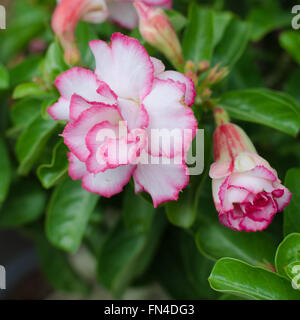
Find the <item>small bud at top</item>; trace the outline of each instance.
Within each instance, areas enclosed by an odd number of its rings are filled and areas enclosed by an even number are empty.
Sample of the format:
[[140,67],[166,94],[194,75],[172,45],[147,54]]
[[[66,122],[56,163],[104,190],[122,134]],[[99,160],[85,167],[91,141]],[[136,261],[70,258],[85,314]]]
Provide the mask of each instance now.
[[184,61],[181,46],[176,33],[171,23],[166,15],[162,9],[158,8],[152,8],[139,1],[135,1],[134,4],[139,16],[139,27],[141,34],[146,41],[154,47],[161,51],[170,61],[177,69],[182,69]]

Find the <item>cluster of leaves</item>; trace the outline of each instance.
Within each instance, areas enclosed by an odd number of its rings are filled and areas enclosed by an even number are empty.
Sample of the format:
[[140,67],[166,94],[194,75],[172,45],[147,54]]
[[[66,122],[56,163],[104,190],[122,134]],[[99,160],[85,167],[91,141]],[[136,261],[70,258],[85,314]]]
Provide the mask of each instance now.
[[[120,298],[128,286],[158,282],[174,299],[236,299],[236,296],[251,299],[300,299],[300,293],[296,285],[300,274],[300,230],[300,168],[299,135],[300,125],[300,92],[298,88],[300,77],[299,61],[300,34],[290,28],[292,4],[285,3],[285,8],[278,1],[268,0],[259,5],[256,0],[226,1],[200,1],[174,1],[174,8],[167,13],[181,41],[185,58],[197,64],[205,60],[213,66],[219,63],[230,68],[230,75],[213,89],[213,99],[227,110],[234,121],[241,123],[253,140],[259,151],[278,171],[293,194],[292,202],[282,215],[278,214],[268,231],[252,233],[240,233],[227,229],[220,224],[212,201],[208,171],[212,159],[211,142],[213,123],[211,114],[200,103],[193,107],[201,128],[205,128],[205,170],[201,176],[192,176],[190,184],[180,196],[179,200],[154,209],[145,196],[135,196],[132,185],[127,186],[124,193],[108,200],[83,190],[79,182],[72,181],[67,174],[67,149],[58,134],[62,131],[63,123],[54,122],[45,111],[59,96],[53,85],[56,76],[69,68],[63,60],[63,54],[51,31],[50,21],[55,1],[16,0],[11,3],[8,29],[0,32],[1,49],[0,56],[0,206],[0,228],[17,228],[34,239],[44,273],[55,289],[70,292],[88,293],[91,286],[74,271],[69,258],[82,245],[88,249],[94,259],[98,282]],[[83,66],[94,69],[94,62],[87,43],[94,38],[109,39],[112,33],[121,29],[109,23],[91,25],[81,22],[76,29],[77,42],[81,53]],[[36,39],[42,39],[46,45],[46,52],[37,54],[30,53],[29,46]],[[159,52],[145,44],[137,29],[131,32],[121,31],[141,40],[151,55],[164,59]]]

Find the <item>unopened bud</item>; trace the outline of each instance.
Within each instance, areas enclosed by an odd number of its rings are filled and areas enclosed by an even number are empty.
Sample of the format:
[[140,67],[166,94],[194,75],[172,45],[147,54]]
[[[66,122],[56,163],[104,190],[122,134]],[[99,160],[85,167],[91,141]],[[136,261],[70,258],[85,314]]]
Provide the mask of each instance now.
[[165,55],[175,67],[182,68],[184,60],[182,52],[181,46],[176,33],[171,23],[168,18],[164,12],[161,8],[152,8],[139,1],[135,1],[134,4],[139,16],[139,26],[140,32],[144,39],[150,44],[165,54]]
[[224,68],[219,69],[220,65],[218,64],[209,71],[207,79],[210,84],[214,84],[219,82],[225,78],[228,74],[229,73],[229,69],[226,67],[222,67]]
[[190,71],[195,72],[196,70],[196,66],[194,62],[189,60],[188,60],[185,65],[185,70],[186,72]]
[[64,56],[67,63],[72,64],[77,64],[80,59],[80,54],[78,50],[76,45],[75,32],[76,27],[78,23],[81,19],[86,21],[95,23],[99,23],[105,20],[108,14],[107,8],[104,0],[61,0],[58,4],[53,14],[52,19],[52,28],[54,32],[58,38],[65,52]]
[[198,65],[198,72],[201,73],[202,73],[208,70],[210,66],[210,63],[207,61],[201,61]]

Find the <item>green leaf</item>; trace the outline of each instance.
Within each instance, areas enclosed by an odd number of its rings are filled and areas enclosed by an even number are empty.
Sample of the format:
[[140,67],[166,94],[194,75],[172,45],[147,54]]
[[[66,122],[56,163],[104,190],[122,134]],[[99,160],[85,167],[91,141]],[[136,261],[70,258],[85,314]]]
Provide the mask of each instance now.
[[95,67],[95,59],[89,47],[88,42],[99,38],[90,24],[84,22],[80,22],[77,27],[76,32],[77,43],[81,54],[81,58],[85,65],[87,65],[90,69],[94,69]]
[[131,188],[127,188],[124,197],[122,217],[124,221],[125,226],[130,230],[138,234],[141,233],[147,233],[151,227],[152,223],[153,215],[154,217],[155,210],[152,204],[150,204],[140,196],[135,194]]
[[5,143],[3,139],[0,136],[0,178],[0,206],[5,199],[8,193],[9,188],[11,180],[11,168],[9,154]]
[[0,227],[17,227],[31,222],[38,219],[43,213],[45,208],[47,196],[44,190],[33,180],[26,179],[22,179],[13,184],[10,189],[10,192],[0,211]]
[[44,236],[40,235],[36,242],[37,253],[39,258],[40,263],[42,267],[42,270],[49,282],[56,290],[67,292],[77,292],[83,294],[88,294],[90,291],[90,287],[77,273],[72,267],[65,253],[62,252],[54,247],[48,242]]
[[31,82],[29,83],[24,83],[17,86],[14,90],[13,95],[13,99],[20,99],[26,97],[32,97],[36,96],[40,97],[41,96],[45,96],[49,95],[49,93],[43,90],[38,84]]
[[297,68],[292,72],[287,80],[284,84],[284,91],[292,96],[300,103],[300,93],[299,89],[300,75],[300,68]]
[[296,101],[291,97],[284,93],[265,89],[248,89],[244,90],[239,90],[227,92],[221,96],[220,104],[227,110],[232,118],[256,123],[268,126],[290,135],[295,136],[298,134],[300,127],[300,110]]
[[285,180],[285,186],[289,189],[293,196],[292,197],[289,205],[285,208],[284,213],[284,234],[286,235],[290,233],[296,232],[300,233],[300,187],[299,189],[300,181],[300,168],[294,169],[290,169],[287,173]]
[[154,280],[159,282],[160,284],[171,297],[172,298],[177,300],[184,299],[208,299],[215,298],[219,295],[212,290],[211,289],[207,279],[212,268],[213,263],[205,258],[198,252],[193,238],[184,231],[173,228],[169,228],[161,242],[158,253],[154,262],[150,269],[153,275]]
[[39,74],[39,67],[38,67],[41,60],[41,56],[30,56],[11,69],[9,71],[10,77],[11,87],[14,87],[21,83],[33,81],[34,77],[38,76]]
[[46,189],[51,188],[58,180],[64,176],[68,169],[69,164],[67,155],[68,149],[62,141],[61,141],[56,144],[53,150],[52,159],[50,164],[43,164],[38,167],[37,172],[38,177],[42,184]]
[[125,225],[121,219],[109,234],[103,244],[99,257],[97,271],[100,282],[115,295],[118,296],[122,295],[127,286],[136,278],[142,274],[148,266],[151,261],[156,249],[165,225],[165,220],[162,212],[157,211],[150,229],[147,233],[141,233],[131,228],[129,230]]
[[275,273],[263,269],[259,267],[254,267],[244,262],[230,258],[221,258],[215,265],[209,278],[210,285],[215,290],[222,292],[227,292],[243,296],[248,296],[260,300],[300,300],[300,293],[293,289],[290,282]]
[[292,280],[292,285],[295,290],[300,290],[300,261],[296,261],[291,263],[285,268],[285,271],[289,278],[290,279]]
[[209,219],[203,222],[202,220],[196,236],[196,242],[199,249],[204,255],[212,259],[216,260],[223,257],[230,257],[243,260],[253,265],[262,266],[262,265],[269,266],[273,263],[273,258],[276,251],[276,244],[265,232],[255,233],[251,233],[237,232],[229,229],[221,225],[217,219],[214,221]]
[[181,31],[186,25],[187,23],[187,18],[179,12],[174,10],[165,10],[165,12],[167,15],[175,31],[177,32]]
[[18,170],[19,174],[24,175],[28,174],[32,167],[43,151],[43,149],[47,142],[50,137],[55,130],[57,126],[57,122],[50,120],[45,120],[40,116],[35,119],[22,133],[18,139],[16,146],[16,151],[17,157],[20,163]]
[[41,101],[37,99],[22,99],[13,104],[13,105],[10,110],[10,117],[13,124],[13,128],[9,129],[19,130],[19,131],[24,129],[38,117],[41,113]]
[[275,264],[277,272],[283,276],[286,276],[286,272],[285,270],[286,268],[289,264],[298,260],[300,255],[300,233],[292,233],[285,237],[285,238],[280,244],[278,247],[275,258]]
[[181,232],[179,238],[178,244],[180,249],[180,253],[183,261],[184,271],[191,286],[193,287],[199,298],[216,298],[216,294],[210,290],[209,284],[207,279],[213,266],[213,262],[207,259],[202,255],[198,251],[193,237],[192,237],[185,232]]
[[293,58],[299,65],[300,63],[299,51],[300,49],[300,36],[298,31],[286,31],[282,33],[281,32],[279,39],[280,44]]
[[213,50],[214,38],[214,29],[213,31],[214,20],[213,11],[206,9],[200,7],[194,3],[192,3],[189,8],[188,24],[184,35],[183,42],[183,49],[184,55],[186,60],[190,60],[196,63],[198,63],[203,60],[210,61],[212,54]]
[[214,28],[213,26],[214,34],[214,46],[215,46],[219,43],[223,36],[226,29],[230,22],[233,17],[232,13],[228,12],[217,12],[217,10],[214,14]]
[[61,48],[57,41],[56,41],[52,43],[51,43],[47,51],[44,62],[43,63],[43,71],[50,82],[53,82],[57,76],[67,69],[68,67],[64,61],[62,49]]
[[247,19],[251,25],[251,39],[254,41],[258,41],[262,39],[265,35],[274,30],[290,25],[291,21],[291,17],[290,13],[277,9],[276,6],[270,6],[267,8],[252,8]]
[[220,63],[224,66],[228,66],[232,67],[238,60],[240,58],[246,47],[249,39],[250,31],[249,25],[245,22],[241,21],[236,18],[232,18],[230,22],[226,29],[222,38],[219,42],[215,49],[214,58],[214,64]]
[[70,252],[74,252],[79,248],[90,216],[96,205],[99,199],[99,195],[91,193],[82,188],[81,181],[74,181],[67,179],[56,187],[52,195],[49,206],[47,210],[46,223],[46,234],[51,243],[59,248]]
[[9,74],[8,72],[2,64],[0,64],[0,90],[6,89],[8,88],[10,83],[8,82],[10,82],[9,78]]

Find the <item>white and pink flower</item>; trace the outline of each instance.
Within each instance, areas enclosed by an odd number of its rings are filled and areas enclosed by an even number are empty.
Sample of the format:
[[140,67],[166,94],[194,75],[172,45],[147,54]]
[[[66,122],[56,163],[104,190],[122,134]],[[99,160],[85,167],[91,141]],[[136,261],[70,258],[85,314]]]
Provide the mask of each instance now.
[[[101,23],[108,19],[116,23],[125,28],[132,29],[136,27],[138,23],[138,16],[133,4],[133,0],[57,0],[58,3],[52,18],[52,28],[56,35],[59,39],[65,51],[65,60],[71,64],[75,64],[79,61],[80,55],[75,42],[75,30],[77,25],[80,20],[86,21],[92,23]],[[137,0],[151,6],[161,6],[167,8],[171,8],[172,4],[172,0]]]
[[[138,40],[123,35],[119,33],[114,33],[109,44],[100,40],[91,41],[90,46],[96,60],[95,72],[81,68],[71,68],[56,79],[55,84],[61,95],[57,103],[47,110],[54,120],[64,120],[68,121],[62,135],[66,144],[69,148],[69,173],[72,179],[82,179],[83,188],[106,197],[120,193],[133,175],[136,192],[147,191],[152,197],[155,207],[163,202],[177,199],[180,191],[188,184],[189,178],[185,162],[188,149],[196,133],[197,125],[192,109],[188,107],[194,103],[195,89],[192,80],[175,71],[165,71],[163,62],[149,56]],[[166,149],[163,144],[152,141],[152,130],[177,130],[176,142]],[[155,161],[145,162],[140,160],[150,158]],[[192,134],[185,135],[186,129]]]
[[214,135],[214,156],[215,160],[210,169],[210,176],[212,180],[213,197],[216,208],[219,213],[220,222],[227,227],[239,231],[260,231],[266,228],[270,224],[276,213],[282,211],[289,203],[291,194],[287,188],[283,186],[278,178],[277,173],[269,164],[268,162],[258,155],[251,141],[244,131],[239,127],[231,123],[223,123],[216,128]]

